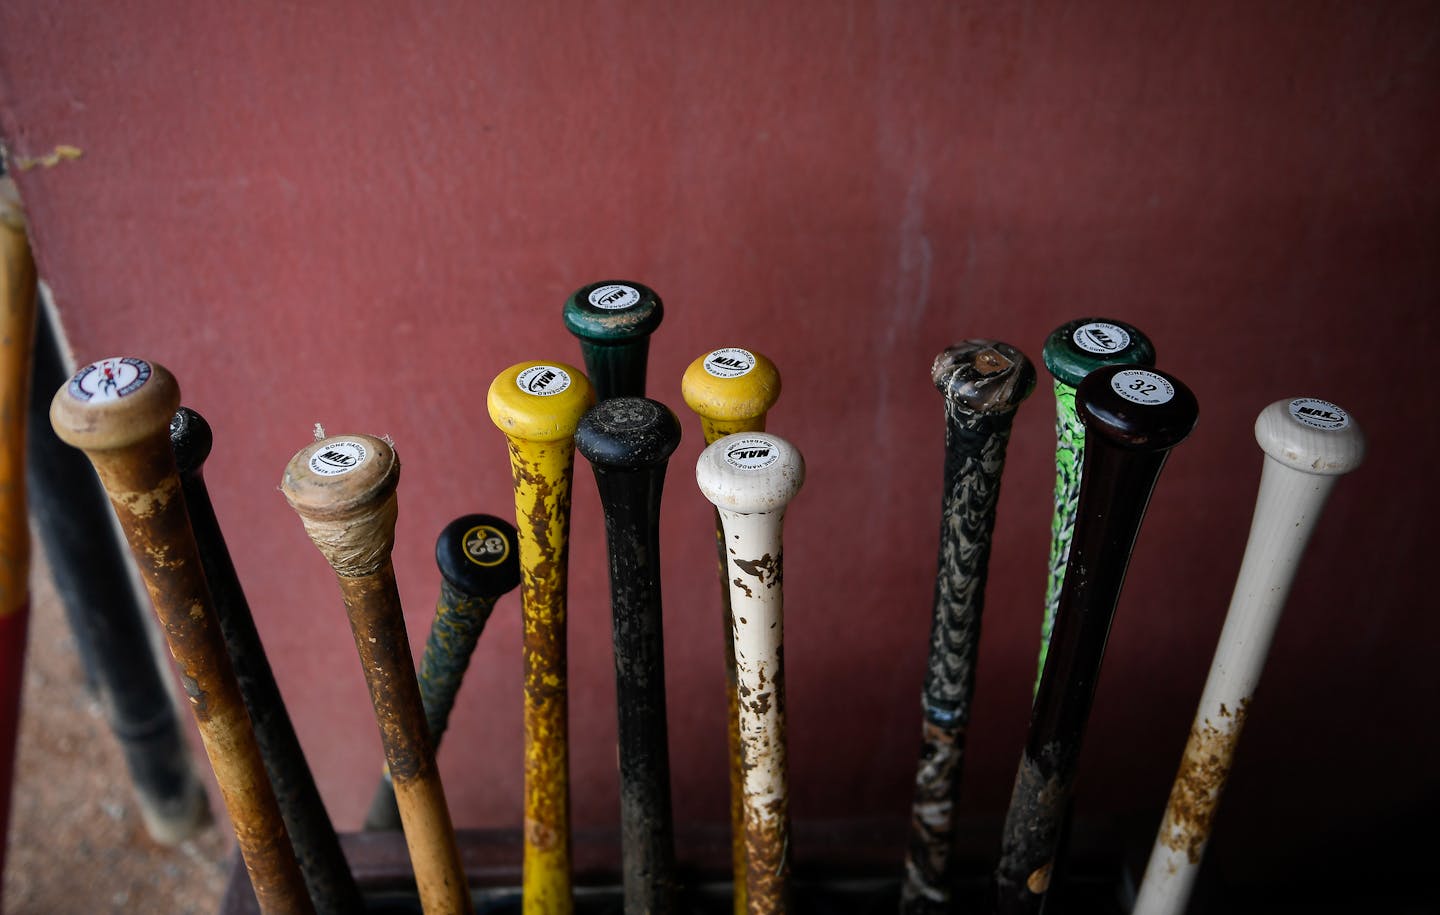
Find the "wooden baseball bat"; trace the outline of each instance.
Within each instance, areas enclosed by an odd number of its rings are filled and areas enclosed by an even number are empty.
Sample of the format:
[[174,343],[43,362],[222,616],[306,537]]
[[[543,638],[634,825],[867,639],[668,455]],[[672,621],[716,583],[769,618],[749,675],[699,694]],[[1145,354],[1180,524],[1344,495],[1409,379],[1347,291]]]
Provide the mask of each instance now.
[[1332,403],[1310,397],[1275,402],[1262,411],[1255,422],[1255,437],[1265,455],[1259,492],[1246,549],[1219,642],[1133,912],[1137,915],[1181,915],[1186,908],[1238,741],[1282,612],[1304,552],[1336,479],[1359,466],[1365,453],[1364,435],[1349,413]]
[[490,417],[507,439],[515,492],[520,551],[524,666],[524,788],[523,909],[526,915],[568,915],[572,910],[569,815],[566,620],[568,540],[575,429],[583,413],[595,400],[588,379],[573,367],[557,362],[524,362],[504,370],[491,384],[487,398]]
[[946,442],[938,562],[928,660],[922,697],[922,745],[916,779],[900,909],[905,913],[939,913],[949,911],[953,884],[954,807],[957,800],[973,694],[990,545],[1006,451],[1016,410],[1035,387],[1035,368],[1020,351],[1004,342],[969,340],[942,351],[932,365],[932,380],[945,398]]
[[643,398],[623,397],[601,401],[581,418],[575,437],[576,447],[592,465],[604,513],[609,563],[617,692],[624,904],[626,915],[675,912],[676,883],[666,711],[660,564],[660,506],[667,463],[682,438],[678,420],[664,404]]
[[1042,359],[1053,378],[1056,404],[1056,477],[1047,585],[1035,687],[1037,691],[1047,655],[1056,610],[1068,560],[1076,513],[1083,464],[1085,431],[1075,408],[1075,388],[1092,371],[1106,365],[1152,366],[1156,356],[1151,341],[1134,326],[1117,320],[1087,317],[1068,322],[1049,334],[1042,351]]
[[[682,393],[687,405],[701,418],[704,441],[708,446],[723,436],[743,432],[764,432],[768,412],[781,394],[781,378],[773,362],[760,353],[734,346],[714,350],[695,359],[687,368],[682,379]],[[717,509],[715,523],[726,684],[734,913],[740,915],[746,913],[745,884],[746,864],[744,806],[743,758],[739,734],[739,712],[733,634],[733,623],[723,526]]]
[[795,447],[779,437],[765,433],[743,433],[723,437],[700,453],[695,476],[702,492],[718,509],[724,528],[734,627],[733,634],[739,697],[739,729],[743,755],[746,844],[746,902],[749,915],[771,915],[788,911],[789,845],[785,701],[783,664],[782,523],[787,505],[799,491],[806,473],[803,458]]
[[[419,670],[419,687],[431,741],[437,751],[462,681],[483,630],[499,598],[518,586],[520,577],[517,532],[511,523],[491,515],[469,514],[451,521],[438,536],[435,554],[441,577],[440,595]],[[363,827],[368,831],[401,829],[401,820],[388,767],[383,771]]]
[[422,908],[425,913],[471,913],[472,905],[426,723],[391,560],[398,506],[396,492],[400,471],[399,457],[387,442],[365,434],[330,437],[303,447],[286,466],[280,488],[303,522],[307,533],[336,573],[375,713],[394,787]]
[[0,305],[0,440],[0,576],[0,876],[4,873],[5,851],[19,717],[29,612],[30,540],[25,486],[26,422],[30,376],[30,357],[35,321],[36,273],[27,238],[25,218],[12,179],[0,175],[0,285],[4,298]]
[[186,508],[213,604],[270,781],[274,791],[311,898],[319,915],[344,915],[362,910],[363,902],[288,715],[287,708],[276,683],[217,518],[203,475],[203,466],[213,447],[213,433],[208,423],[198,412],[182,406],[172,417],[168,428]]
[[123,756],[146,833],[157,842],[173,847],[212,823],[208,796],[198,777],[180,717],[152,643],[148,601],[142,601],[131,581],[130,561],[117,536],[111,536],[114,512],[85,454],[60,441],[47,416],[53,394],[73,373],[65,363],[53,316],[41,308],[37,313],[30,401],[27,422],[27,494],[32,506],[31,516],[91,689]]
[[49,415],[59,438],[87,454],[111,500],[182,675],[186,693],[228,811],[261,910],[267,913],[308,913],[314,911],[249,719],[219,625],[187,514],[168,431],[170,420],[180,403],[179,385],[165,367],[136,358],[118,356],[83,367],[54,397]]
[[607,280],[583,286],[569,297],[563,308],[563,318],[566,328],[579,339],[587,375],[599,400],[615,397],[645,397],[649,337],[662,321],[664,312],[662,300],[653,290],[641,284],[624,280]]
[[1110,365],[1093,371],[1077,387],[1076,406],[1086,429],[1085,459],[1069,567],[1060,595],[1050,652],[1031,711],[1031,720],[1004,827],[1001,856],[995,876],[997,911],[1003,913],[1038,912],[1044,903],[1059,845],[1060,827],[1067,815],[1084,731],[1089,716],[1109,630],[1140,524],[1168,452],[1192,431],[1199,413],[1194,395],[1177,378],[1157,370]]

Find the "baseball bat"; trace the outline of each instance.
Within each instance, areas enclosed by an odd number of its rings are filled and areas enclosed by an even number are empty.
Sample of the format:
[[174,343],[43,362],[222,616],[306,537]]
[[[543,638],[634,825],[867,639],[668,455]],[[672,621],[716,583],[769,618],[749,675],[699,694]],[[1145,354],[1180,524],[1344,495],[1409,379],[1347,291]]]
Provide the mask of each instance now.
[[[520,584],[517,532],[511,523],[490,515],[470,514],[451,521],[437,538],[435,557],[441,576],[440,594],[419,670],[419,687],[431,741],[437,751],[462,681],[480,637],[498,599]],[[368,831],[402,828],[389,769],[384,769],[363,826]]]
[[186,510],[168,432],[169,422],[180,403],[180,390],[172,374],[161,365],[130,357],[115,357],[82,367],[52,399],[50,418],[60,439],[86,453],[110,498],[177,663],[193,713],[225,803],[261,910],[267,913],[308,913],[314,911],[253,731],[219,626]]
[[85,455],[59,440],[47,416],[53,392],[70,378],[52,314],[38,310],[27,433],[27,489],[32,508],[31,516],[90,686],[121,751],[147,835],[163,845],[177,845],[212,822],[208,797],[196,773],[180,716],[164,679],[145,616],[149,611],[131,582],[128,555],[122,550],[109,501]]
[[1310,397],[1269,404],[1256,419],[1255,436],[1264,454],[1261,482],[1246,550],[1213,661],[1133,911],[1137,915],[1180,915],[1186,908],[1238,741],[1285,603],[1308,542],[1337,478],[1361,465],[1366,447],[1361,429],[1345,410],[1329,402]]
[[[767,414],[780,395],[781,378],[773,362],[760,353],[736,347],[719,348],[695,359],[687,368],[682,378],[682,394],[687,404],[701,419],[704,441],[708,446],[723,436],[743,432],[764,432]],[[714,517],[719,578],[727,705],[727,743],[729,759],[732,865],[735,915],[746,913],[745,884],[746,864],[744,807],[743,762],[739,733],[739,715],[733,635],[733,623],[723,526],[717,509]]]
[[172,415],[169,432],[186,509],[219,624],[273,789],[311,898],[319,915],[344,915],[362,910],[363,902],[296,735],[267,658],[215,512],[203,474],[203,466],[213,447],[213,433],[207,421],[196,411],[183,406]]
[[522,896],[525,915],[567,915],[574,908],[571,889],[568,763],[566,616],[569,524],[575,429],[583,413],[595,400],[588,379],[573,367],[557,362],[524,362],[502,371],[488,388],[487,403],[491,420],[506,435],[515,492],[521,575],[524,675],[524,830]]
[[374,710],[395,792],[421,905],[425,913],[471,913],[472,904],[426,723],[391,559],[398,506],[396,493],[400,472],[399,457],[387,442],[366,434],[328,437],[302,448],[286,466],[280,488],[302,521],[308,535],[336,573]]
[[649,338],[663,320],[663,302],[653,290],[641,284],[624,280],[608,280],[583,286],[569,297],[562,308],[565,327],[579,340],[587,375],[599,401],[614,397],[645,397]]
[[724,527],[731,601],[739,703],[738,719],[744,766],[744,814],[746,845],[746,904],[749,915],[771,915],[788,911],[789,844],[785,701],[783,661],[782,525],[786,507],[802,486],[806,469],[800,452],[784,439],[765,433],[741,433],[721,438],[701,452],[696,469],[697,483],[707,499],[717,507]]
[[29,612],[30,541],[25,486],[25,438],[30,372],[30,358],[35,319],[36,272],[28,242],[25,219],[11,178],[0,175],[0,288],[5,296],[0,306],[0,442],[0,587],[0,875],[3,875],[21,696]]
[[1086,317],[1067,322],[1051,333],[1043,345],[1042,360],[1052,376],[1056,406],[1056,477],[1047,584],[1035,687],[1037,691],[1047,655],[1057,605],[1070,551],[1083,464],[1085,432],[1075,407],[1075,389],[1087,374],[1105,365],[1152,366],[1155,360],[1154,348],[1150,340],[1134,326],[1117,320]]
[[938,562],[928,658],[922,697],[922,745],[917,769],[900,909],[904,913],[941,913],[949,910],[953,884],[954,807],[957,800],[974,685],[989,554],[1006,451],[1016,410],[1035,387],[1036,373],[1030,361],[1012,345],[988,340],[969,340],[944,350],[932,363],[932,380],[945,398],[946,442]]
[[1077,387],[1076,408],[1086,429],[1085,458],[1069,567],[1061,591],[1049,655],[1031,711],[1031,720],[1003,830],[1001,855],[995,877],[997,912],[1037,912],[1043,907],[1059,845],[1060,828],[1068,812],[1081,745],[1110,628],[1141,521],[1169,450],[1186,438],[1198,418],[1198,406],[1192,392],[1177,378],[1157,370],[1110,365],[1091,372]]
[[660,504],[668,460],[680,443],[682,429],[673,413],[664,404],[643,398],[623,397],[601,401],[581,418],[575,437],[576,447],[592,466],[604,513],[610,575],[613,639],[617,691],[624,910],[629,915],[674,913],[676,885],[666,711],[660,566]]

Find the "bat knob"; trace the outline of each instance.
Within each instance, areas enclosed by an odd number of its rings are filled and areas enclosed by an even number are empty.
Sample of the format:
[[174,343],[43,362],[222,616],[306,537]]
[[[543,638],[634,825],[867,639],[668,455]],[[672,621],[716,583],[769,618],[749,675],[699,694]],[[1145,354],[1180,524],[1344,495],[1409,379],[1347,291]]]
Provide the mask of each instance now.
[[213,448],[213,433],[208,423],[199,413],[188,407],[181,406],[172,416],[169,425],[169,432],[172,449],[175,455],[178,470],[182,475],[200,471]]
[[1036,373],[1032,363],[1016,348],[1006,343],[988,340],[968,340],[948,348],[937,356],[932,366],[932,380],[948,401],[968,412],[984,414],[1000,414],[1014,411],[1034,389]]
[[180,404],[180,390],[174,376],[161,365],[130,357],[115,357],[93,363],[81,369],[56,393],[51,405],[50,417],[57,435],[68,444],[86,451],[100,451],[123,448],[165,434],[171,418]]
[[577,450],[594,465],[621,470],[636,470],[665,463],[676,449],[681,439],[681,428],[678,420],[665,404],[646,398],[623,397],[602,401],[585,413],[576,429],[575,438]]
[[1076,390],[1076,407],[1089,435],[1093,433],[1119,448],[1137,451],[1164,451],[1177,445],[1191,433],[1198,418],[1198,404],[1192,392],[1177,378],[1159,370],[1122,365],[1100,367],[1083,379]]
[[798,449],[780,437],[766,433],[737,433],[720,438],[701,453],[696,466],[697,483],[705,497],[719,508],[746,514],[776,511],[785,508],[803,485],[806,465]]
[[1066,323],[1050,334],[1042,348],[1042,358],[1046,367],[1057,380],[1076,388],[1086,375],[1103,366],[1116,364],[1149,366],[1154,364],[1155,354],[1151,341],[1138,329],[1124,322],[1101,318],[1081,318]]
[[1255,428],[1256,440],[1267,455],[1284,465],[1303,472],[1322,475],[1341,475],[1357,468],[1363,460],[1366,448],[1363,432],[1347,411],[1330,402],[1314,398],[1297,398],[1278,401],[1265,408],[1257,418]]
[[441,531],[436,544],[436,563],[443,577],[459,592],[473,598],[496,599],[517,587],[521,578],[517,530],[512,524],[500,518],[484,514],[469,514],[453,520]]
[[383,565],[393,547],[396,504],[394,497],[400,470],[399,458],[388,443],[370,435],[344,435],[330,437],[302,448],[287,465],[280,486],[288,502],[301,517],[308,534],[339,575],[359,578],[373,573]]
[[650,335],[661,323],[664,313],[662,300],[652,289],[639,283],[623,280],[607,280],[583,286],[571,295],[563,307],[563,320],[567,329],[581,341],[600,346],[625,344]]
[[572,437],[579,419],[594,401],[594,393],[586,376],[577,369],[560,362],[524,362],[510,367],[499,374],[489,388],[487,403],[491,419],[507,436],[535,442],[561,441]]
[[696,359],[687,368],[682,379],[682,394],[688,406],[705,420],[725,423],[749,422],[762,419],[778,399],[781,389],[780,374],[772,361],[757,352],[736,347],[728,347],[712,351]]

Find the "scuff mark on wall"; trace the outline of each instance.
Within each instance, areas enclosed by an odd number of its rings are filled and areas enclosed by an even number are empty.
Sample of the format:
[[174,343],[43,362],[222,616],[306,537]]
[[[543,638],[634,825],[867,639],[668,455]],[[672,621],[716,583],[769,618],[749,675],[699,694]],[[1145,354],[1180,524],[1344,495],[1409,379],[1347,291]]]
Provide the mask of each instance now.
[[13,159],[12,163],[16,172],[24,172],[36,167],[51,168],[67,161],[77,160],[85,154],[81,148],[71,145],[61,144],[54,147],[49,153],[36,157],[28,157],[18,156]]

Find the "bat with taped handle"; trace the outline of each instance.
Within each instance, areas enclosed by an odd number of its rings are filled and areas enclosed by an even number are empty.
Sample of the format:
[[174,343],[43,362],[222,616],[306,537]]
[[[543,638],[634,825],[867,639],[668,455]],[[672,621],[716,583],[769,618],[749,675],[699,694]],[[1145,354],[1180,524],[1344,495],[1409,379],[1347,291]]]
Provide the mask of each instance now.
[[329,437],[302,448],[286,466],[280,488],[304,524],[305,530],[336,574],[374,710],[394,788],[421,905],[426,915],[473,912],[472,904],[426,723],[391,559],[398,506],[399,458],[387,442],[366,434]]
[[666,711],[660,564],[660,505],[667,463],[682,438],[678,420],[663,403],[638,397],[620,397],[601,401],[581,418],[576,434],[576,447],[592,466],[604,513],[610,576],[617,697],[624,905],[626,913],[670,913],[676,910],[676,881]]
[[1169,451],[1187,437],[1198,419],[1198,404],[1189,389],[1173,376],[1156,370],[1111,365],[1091,372],[1077,388],[1076,406],[1086,429],[1085,460],[1069,566],[1061,591],[1049,655],[1031,711],[1030,724],[1003,830],[1001,854],[995,875],[995,911],[1006,914],[1039,912],[1046,899],[1059,850],[1061,827],[1068,813],[1083,735],[1088,721],[1107,640],[1130,559],[1149,500]]
[[217,616],[266,767],[311,898],[319,915],[344,915],[363,909],[361,897],[277,686],[217,518],[203,474],[204,464],[215,442],[208,422],[196,411],[182,406],[171,418],[169,430],[185,504]]
[[642,284],[626,280],[606,280],[585,285],[571,295],[563,306],[562,315],[565,326],[579,340],[587,377],[594,389],[598,401],[618,397],[645,397],[649,340],[664,318],[663,302],[653,290]]
[[730,586],[739,704],[738,722],[743,755],[746,856],[746,904],[749,915],[772,915],[788,911],[789,860],[788,775],[783,654],[783,573],[782,528],[785,511],[804,482],[805,465],[799,450],[782,438],[768,433],[741,433],[721,438],[701,452],[695,471],[703,495],[718,509],[723,524]]
[[110,498],[183,678],[186,694],[222,794],[261,910],[267,913],[306,913],[314,911],[253,731],[217,619],[186,510],[169,434],[169,423],[180,403],[180,387],[164,366],[133,357],[115,357],[85,366],[58,391],[51,403],[51,421],[60,439],[86,452]]
[[[483,630],[499,598],[519,584],[518,534],[511,523],[487,514],[469,514],[453,520],[441,531],[436,544],[436,560],[441,576],[440,594],[419,670],[419,686],[431,741],[437,752],[462,681]],[[364,823],[366,831],[401,829],[401,821],[388,768],[382,774]]]
[[987,340],[969,340],[946,349],[933,361],[932,380],[945,398],[946,442],[938,563],[928,657],[922,700],[922,745],[916,777],[900,911],[912,915],[950,910],[953,882],[954,809],[957,798],[973,695],[990,546],[1006,451],[1016,410],[1034,389],[1036,374],[1031,362],[1010,344]]
[[566,624],[569,525],[575,430],[583,413],[594,403],[594,394],[586,377],[575,368],[560,362],[525,362],[507,368],[494,379],[486,396],[490,418],[506,437],[514,485],[521,571],[524,685],[524,826],[522,906],[526,915],[568,915],[574,906],[571,885],[568,758],[568,700]]
[[1106,365],[1150,366],[1155,362],[1154,347],[1146,336],[1132,325],[1113,319],[1086,317],[1070,321],[1053,331],[1046,340],[1042,350],[1042,360],[1052,376],[1056,408],[1056,476],[1049,565],[1035,686],[1037,690],[1046,659],[1056,610],[1068,560],[1076,513],[1083,462],[1085,437],[1084,428],[1075,407],[1075,387],[1092,371]]
[[1273,402],[1256,417],[1255,436],[1264,454],[1260,486],[1246,549],[1217,648],[1133,911],[1134,915],[1180,915],[1185,911],[1242,729],[1287,598],[1302,557],[1336,480],[1362,463],[1366,440],[1356,422],[1341,406],[1311,397]]
[[[708,446],[723,436],[743,432],[765,432],[767,413],[775,405],[781,390],[781,378],[773,362],[759,352],[739,347],[723,347],[696,358],[687,368],[682,379],[682,394],[688,406],[701,418],[704,441]],[[746,910],[745,889],[746,862],[742,750],[740,743],[732,612],[723,527],[717,508],[714,521],[717,550],[727,703],[727,743],[729,762],[734,915],[744,915]]]

